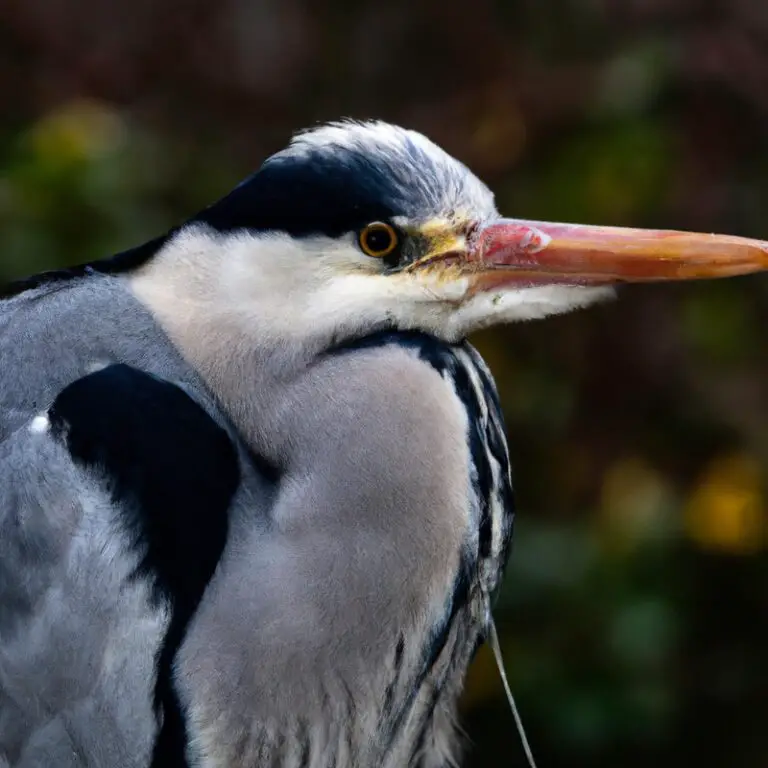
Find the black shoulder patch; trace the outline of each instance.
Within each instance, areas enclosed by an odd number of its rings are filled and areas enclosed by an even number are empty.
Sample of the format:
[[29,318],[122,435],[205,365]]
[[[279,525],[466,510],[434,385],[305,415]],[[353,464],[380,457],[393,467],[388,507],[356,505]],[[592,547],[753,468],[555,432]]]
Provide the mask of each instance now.
[[191,397],[178,387],[126,365],[114,365],[75,381],[59,394],[49,412],[53,433],[63,439],[75,462],[104,471],[141,559],[137,575],[151,579],[157,600],[168,600],[172,617],[158,657],[155,705],[162,723],[155,746],[152,766],[171,768],[187,767],[185,723],[172,678],[172,662],[224,549],[228,528],[228,509],[240,481],[238,454],[228,435]]

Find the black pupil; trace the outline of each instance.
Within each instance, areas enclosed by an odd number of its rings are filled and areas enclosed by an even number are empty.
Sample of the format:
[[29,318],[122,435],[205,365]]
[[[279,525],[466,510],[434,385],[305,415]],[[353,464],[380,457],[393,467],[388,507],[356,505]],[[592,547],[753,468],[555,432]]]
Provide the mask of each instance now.
[[366,245],[369,250],[374,253],[379,253],[384,252],[390,249],[392,245],[392,235],[390,231],[384,228],[373,228],[366,233],[365,240]]

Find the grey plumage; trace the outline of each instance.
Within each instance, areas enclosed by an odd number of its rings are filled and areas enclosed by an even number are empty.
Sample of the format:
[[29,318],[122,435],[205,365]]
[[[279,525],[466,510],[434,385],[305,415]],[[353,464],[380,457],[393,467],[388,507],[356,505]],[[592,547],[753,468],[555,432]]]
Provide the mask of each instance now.
[[[459,752],[454,708],[469,662],[487,632],[491,606],[509,552],[512,518],[510,474],[501,411],[489,371],[463,338],[482,326],[567,311],[611,295],[608,280],[555,274],[545,259],[563,246],[539,225],[500,221],[488,189],[464,167],[418,134],[386,125],[348,123],[306,133],[221,201],[158,240],[105,262],[30,280],[8,291],[0,312],[0,766],[356,768],[434,768],[453,764]],[[385,239],[378,254],[367,248],[362,234],[373,221]]]
[[[309,765],[403,765],[431,701],[430,679],[448,677],[446,695],[459,684],[483,621],[456,622],[446,642],[447,650],[425,681],[409,717],[386,700],[407,702],[422,663],[422,642],[397,643],[404,637],[424,639],[443,618],[460,563],[459,552],[471,537],[465,510],[469,496],[463,407],[440,377],[408,351],[390,345],[332,358],[299,385],[314,396],[307,406],[296,395],[287,409],[293,429],[307,430],[277,506],[256,475],[246,478],[234,508],[229,547],[177,661],[178,682],[189,711],[192,745],[209,754],[203,765],[266,765],[292,739],[297,750],[309,750]],[[147,313],[127,292],[124,278],[94,277],[60,290],[24,294],[7,302],[0,338],[4,370],[1,473],[3,527],[0,743],[11,765],[146,765],[155,730],[150,707],[153,656],[166,621],[165,610],[150,607],[146,584],[127,582],[132,560],[109,499],[95,478],[82,475],[50,433],[29,431],[32,420],[66,383],[86,373],[93,364],[121,360],[188,387],[217,421],[225,422],[207,391]],[[441,754],[449,749],[452,709],[439,707],[425,749]],[[387,732],[399,719],[402,732],[392,734],[394,745],[370,743],[371,734]],[[424,400],[418,408],[403,409],[402,393],[409,390]],[[427,482],[439,465],[455,483]],[[349,390],[347,398],[328,388],[341,376]],[[461,611],[484,610],[479,594],[475,604],[461,605]],[[324,427],[313,412],[325,398]],[[395,466],[406,471],[392,478],[385,471]],[[77,345],[61,347],[60,338],[78,340]],[[353,437],[358,449],[351,456],[346,449]],[[360,519],[374,504],[378,515]],[[407,447],[399,444],[402,432],[409,434]],[[339,503],[338,494],[349,494],[350,502]],[[96,330],[85,339],[82,327]],[[418,526],[407,518],[419,513]]]
[[[0,754],[12,766],[63,765],[115,766],[148,765],[159,728],[152,711],[156,656],[168,624],[169,605],[152,603],[148,582],[129,578],[138,561],[103,478],[77,466],[40,416],[65,386],[103,365],[122,362],[184,387],[217,422],[228,427],[240,447],[244,476],[230,514],[229,538],[221,562],[175,660],[175,684],[186,715],[189,765],[441,765],[454,748],[454,701],[489,610],[474,569],[481,502],[471,492],[467,418],[449,370],[442,375],[419,357],[418,344],[408,349],[391,342],[317,358],[320,349],[277,347],[257,322],[246,338],[256,342],[243,360],[210,369],[156,322],[167,305],[152,314],[136,297],[134,272],[112,276],[95,272],[80,279],[49,283],[0,303],[0,352],[3,361],[0,421],[0,512],[4,534],[0,562]],[[233,336],[219,349],[218,360],[241,353],[242,336],[230,326],[240,320],[233,311],[206,327],[208,333]],[[508,532],[496,526],[488,588],[495,587]],[[278,491],[247,458],[249,448],[281,469]],[[175,265],[176,282],[152,281],[163,289],[202,275]],[[217,269],[214,239],[199,233],[210,256],[202,269]],[[474,367],[479,360],[460,351],[451,365]],[[493,471],[506,473],[505,455]],[[232,247],[224,241],[222,257],[232,256]],[[483,388],[474,373],[469,388]],[[488,419],[482,390],[476,396]],[[180,303],[169,311],[184,316]]]

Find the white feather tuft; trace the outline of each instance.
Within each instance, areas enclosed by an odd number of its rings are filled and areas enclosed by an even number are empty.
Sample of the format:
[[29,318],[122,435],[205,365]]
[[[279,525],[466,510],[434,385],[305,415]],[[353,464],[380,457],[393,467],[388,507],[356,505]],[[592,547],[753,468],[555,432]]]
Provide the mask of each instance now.
[[29,432],[33,434],[44,434],[50,429],[50,422],[46,414],[42,414],[33,418],[28,427]]

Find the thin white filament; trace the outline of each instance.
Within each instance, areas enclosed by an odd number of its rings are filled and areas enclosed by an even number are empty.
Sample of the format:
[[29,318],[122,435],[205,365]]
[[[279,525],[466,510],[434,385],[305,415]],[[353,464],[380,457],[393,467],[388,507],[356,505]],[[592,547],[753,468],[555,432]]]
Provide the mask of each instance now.
[[500,645],[497,631],[492,617],[489,618],[489,637],[490,643],[502,681],[503,685],[515,722],[526,757],[530,768],[536,768],[536,764],[524,729],[523,724],[514,699],[506,674]]

